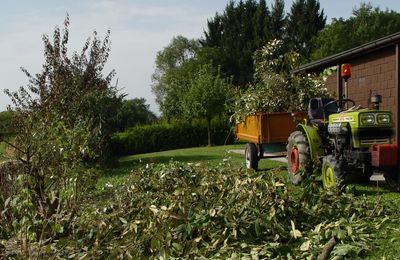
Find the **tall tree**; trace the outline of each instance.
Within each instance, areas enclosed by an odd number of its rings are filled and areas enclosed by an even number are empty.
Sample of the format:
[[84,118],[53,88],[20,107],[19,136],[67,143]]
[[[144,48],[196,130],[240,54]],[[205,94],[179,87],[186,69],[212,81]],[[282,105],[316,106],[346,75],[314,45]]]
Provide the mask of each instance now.
[[122,105],[117,114],[118,120],[118,125],[119,131],[123,131],[130,127],[137,125],[144,124],[148,124],[155,121],[157,118],[155,114],[151,112],[148,104],[146,104],[146,99],[142,98],[133,98],[135,99],[123,100]]
[[211,145],[211,120],[225,111],[227,101],[229,97],[229,86],[227,81],[221,77],[219,71],[216,72],[211,65],[205,64],[207,65],[202,65],[191,81],[191,86],[184,99],[184,109],[186,116],[190,119],[195,118],[207,120],[208,138],[208,145]]
[[270,16],[268,8],[266,5],[266,1],[264,0],[260,0],[255,14],[254,15],[254,20],[253,22],[255,47],[258,49],[261,48],[270,37],[270,32],[268,26],[270,22],[269,23]]
[[284,5],[284,0],[275,0],[275,1],[272,5],[271,9],[271,13],[269,26],[270,36],[271,34],[271,39],[282,39],[285,31],[285,27],[286,19],[284,11],[285,3]]
[[400,31],[400,13],[390,10],[383,11],[378,8],[374,8],[371,4],[361,4],[359,8],[353,10],[353,15],[347,19],[342,18],[333,20],[332,23],[319,33],[318,37],[313,40],[316,47],[312,54],[312,59],[319,59],[360,45],[368,42]]
[[195,56],[199,47],[199,42],[195,40],[190,40],[182,36],[178,36],[173,38],[170,44],[161,51],[157,53],[155,64],[156,68],[152,76],[152,92],[156,97],[156,101],[159,106],[161,111],[165,117],[170,118],[178,117],[181,115],[181,111],[180,107],[181,101],[180,99],[181,93],[187,91],[194,64],[191,62]]
[[296,0],[292,5],[290,12],[288,15],[286,29],[286,43],[289,48],[297,52],[302,55],[303,59],[308,59],[312,51],[312,38],[317,35],[320,30],[324,28],[326,21],[326,17],[324,13],[324,9],[320,10],[320,5],[318,0]]
[[206,38],[201,41],[203,47],[208,47],[215,48],[219,52],[217,56],[221,67],[221,72],[224,77],[228,77],[232,76],[233,83],[238,86],[246,86],[252,77],[253,69],[252,55],[254,51],[265,43],[268,39],[268,30],[263,29],[268,23],[269,12],[263,1],[259,3],[253,0],[241,1],[236,3],[231,0],[227,5],[223,14],[217,14],[213,19],[208,20],[207,29],[204,33]]

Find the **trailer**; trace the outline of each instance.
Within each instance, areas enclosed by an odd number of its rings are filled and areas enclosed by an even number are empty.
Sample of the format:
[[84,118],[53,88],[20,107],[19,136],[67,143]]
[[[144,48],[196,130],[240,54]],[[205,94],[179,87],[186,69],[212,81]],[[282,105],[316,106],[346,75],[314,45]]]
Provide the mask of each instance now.
[[259,160],[266,158],[286,157],[286,147],[289,135],[295,130],[297,123],[306,117],[307,113],[303,112],[290,113],[288,112],[266,112],[264,113],[259,113],[246,117],[244,121],[237,124],[236,127],[236,138],[240,140],[244,140],[248,142],[245,146],[245,160],[247,168],[257,170]]

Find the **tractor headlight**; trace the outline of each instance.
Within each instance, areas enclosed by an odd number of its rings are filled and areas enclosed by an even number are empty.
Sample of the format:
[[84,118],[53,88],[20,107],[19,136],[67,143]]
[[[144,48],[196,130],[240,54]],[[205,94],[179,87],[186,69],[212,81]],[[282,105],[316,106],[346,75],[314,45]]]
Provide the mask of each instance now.
[[380,124],[387,124],[391,123],[391,119],[390,114],[378,114],[377,117],[377,123]]
[[375,124],[375,118],[374,114],[370,114],[366,113],[368,114],[361,114],[360,117],[360,124],[363,125],[371,125]]

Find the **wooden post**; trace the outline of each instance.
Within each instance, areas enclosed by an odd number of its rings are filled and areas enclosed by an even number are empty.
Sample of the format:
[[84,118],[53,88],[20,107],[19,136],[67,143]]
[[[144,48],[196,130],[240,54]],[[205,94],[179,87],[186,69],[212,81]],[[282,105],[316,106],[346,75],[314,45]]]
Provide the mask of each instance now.
[[399,148],[400,148],[400,135],[399,131],[400,113],[399,109],[400,95],[400,91],[399,87],[400,79],[400,48],[399,43],[396,43],[396,54],[395,61],[396,59],[395,78],[395,120],[396,142]]
[[[397,153],[397,172],[399,172],[400,168],[400,163],[399,165],[400,157],[400,136],[399,129],[400,113],[399,109],[400,93],[399,85],[400,75],[400,49],[399,42],[397,42],[396,45],[396,69],[394,79],[395,95],[394,100],[395,98],[395,116],[394,114],[395,122],[396,135]],[[397,174],[397,185],[396,189],[398,190],[400,187],[400,174]]]
[[336,66],[338,67],[337,70],[337,99],[342,99],[343,93],[343,81],[341,77],[341,65],[340,63]]

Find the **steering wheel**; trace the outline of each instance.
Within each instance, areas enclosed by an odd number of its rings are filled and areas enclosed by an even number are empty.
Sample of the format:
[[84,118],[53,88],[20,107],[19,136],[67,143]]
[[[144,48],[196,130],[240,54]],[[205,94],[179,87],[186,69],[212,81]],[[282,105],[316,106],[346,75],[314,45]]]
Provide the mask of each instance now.
[[[351,106],[349,107],[355,106],[355,101],[351,99],[339,99],[328,102],[326,105],[325,104],[323,108],[326,112],[331,113],[335,113],[343,111],[345,106],[347,103],[351,103]],[[336,107],[332,108],[329,107],[333,104],[336,104]]]

